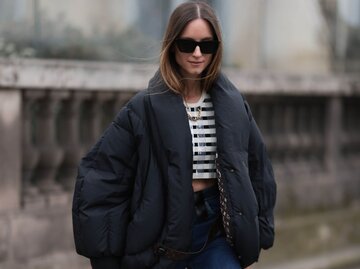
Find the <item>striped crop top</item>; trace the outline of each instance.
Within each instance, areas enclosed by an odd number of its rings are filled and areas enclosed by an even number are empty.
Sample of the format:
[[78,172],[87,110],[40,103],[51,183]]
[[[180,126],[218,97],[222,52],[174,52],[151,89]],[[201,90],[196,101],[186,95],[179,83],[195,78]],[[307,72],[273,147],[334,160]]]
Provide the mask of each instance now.
[[190,130],[192,135],[193,153],[193,180],[200,179],[216,179],[216,168],[215,164],[216,152],[216,146],[217,142],[216,138],[215,117],[214,110],[210,95],[204,91],[198,102],[194,103],[184,103],[188,114]]

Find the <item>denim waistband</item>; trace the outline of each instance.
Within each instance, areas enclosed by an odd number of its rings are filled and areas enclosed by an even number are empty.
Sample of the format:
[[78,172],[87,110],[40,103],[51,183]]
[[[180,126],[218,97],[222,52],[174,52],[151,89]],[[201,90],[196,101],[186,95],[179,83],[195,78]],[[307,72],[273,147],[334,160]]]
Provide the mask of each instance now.
[[211,207],[214,207],[219,208],[219,192],[218,187],[216,184],[213,186],[205,189],[201,191],[195,192],[194,193],[194,199],[195,205],[194,209],[196,217],[196,223],[205,221],[218,210],[214,208]]

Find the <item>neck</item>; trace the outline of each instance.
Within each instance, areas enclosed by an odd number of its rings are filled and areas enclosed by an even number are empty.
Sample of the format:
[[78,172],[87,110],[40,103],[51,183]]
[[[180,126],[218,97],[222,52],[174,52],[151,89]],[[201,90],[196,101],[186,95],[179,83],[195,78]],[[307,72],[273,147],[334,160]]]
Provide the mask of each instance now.
[[183,97],[186,102],[197,102],[201,96],[202,92],[202,90],[200,86],[200,82],[198,81],[188,81],[186,85]]

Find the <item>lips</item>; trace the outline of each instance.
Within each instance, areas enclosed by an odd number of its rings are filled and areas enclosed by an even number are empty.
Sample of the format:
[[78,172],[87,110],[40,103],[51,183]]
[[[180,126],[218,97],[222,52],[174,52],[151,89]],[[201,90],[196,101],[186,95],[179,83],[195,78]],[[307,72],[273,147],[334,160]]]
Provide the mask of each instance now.
[[195,65],[199,65],[203,63],[204,62],[197,62],[189,61],[190,64]]

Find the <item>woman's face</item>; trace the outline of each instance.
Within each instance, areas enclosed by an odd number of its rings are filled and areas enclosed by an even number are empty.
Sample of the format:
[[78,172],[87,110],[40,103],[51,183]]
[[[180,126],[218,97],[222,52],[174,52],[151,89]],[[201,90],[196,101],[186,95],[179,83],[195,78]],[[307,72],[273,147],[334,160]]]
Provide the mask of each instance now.
[[[180,67],[181,74],[185,77],[190,78],[198,78],[210,63],[212,58],[212,54],[203,54],[199,46],[195,47],[194,51],[188,53],[180,51],[176,44],[175,47],[175,58],[177,63]],[[189,22],[186,26],[181,34],[180,33],[179,39],[188,39],[193,40],[198,42],[202,41],[213,40],[213,37],[209,23],[205,20],[200,18]]]

